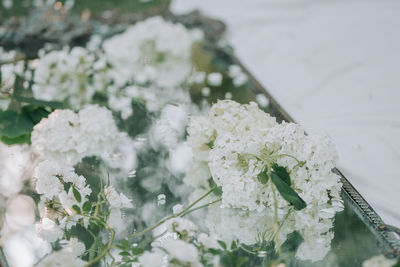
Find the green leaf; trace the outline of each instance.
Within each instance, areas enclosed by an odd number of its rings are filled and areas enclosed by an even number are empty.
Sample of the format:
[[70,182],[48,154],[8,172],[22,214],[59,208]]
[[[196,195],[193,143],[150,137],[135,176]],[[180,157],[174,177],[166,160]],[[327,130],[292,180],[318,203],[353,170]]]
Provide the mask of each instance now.
[[237,245],[235,241],[232,241],[231,246],[231,250],[235,250],[237,247]]
[[249,258],[247,257],[241,257],[237,259],[236,264],[237,267],[241,267],[242,266],[249,261]]
[[49,107],[55,109],[60,109],[64,107],[64,104],[61,102],[53,101],[49,101],[41,100],[30,97],[15,96],[16,100],[20,102],[25,103],[36,105],[44,107]]
[[49,114],[49,112],[44,109],[44,108],[36,106],[30,105],[23,107],[23,111],[30,119],[35,125],[40,122],[43,118],[46,118]]
[[15,138],[9,138],[5,136],[1,136],[0,139],[4,144],[9,145],[17,144],[30,143],[31,136],[29,135],[31,134],[26,134],[28,135],[22,135]]
[[[213,192],[216,196],[222,196],[222,187],[220,186],[216,188]],[[210,188],[212,188],[216,186],[218,185],[214,182],[214,181],[212,177],[211,176],[208,180],[208,181]]]
[[304,240],[302,236],[296,231],[294,231],[288,235],[286,240],[282,245],[281,247],[282,251],[287,252],[296,252],[298,248]]
[[74,187],[72,187],[73,194],[75,198],[78,202],[82,202],[80,201],[82,200],[80,192]]
[[263,170],[263,171],[259,173],[257,177],[260,183],[263,184],[267,184],[267,183],[269,179],[268,172],[267,174],[268,170],[267,169]]
[[209,252],[214,255],[220,254],[219,253],[219,251],[215,249],[211,248],[209,248],[208,251]]
[[216,141],[212,140],[209,142],[205,144],[211,149],[213,148],[214,144],[214,142]]
[[15,111],[7,110],[0,113],[0,122],[1,128],[0,135],[10,138],[14,138],[18,137],[22,135],[30,134],[32,132],[34,124],[26,114],[22,113],[16,113]]
[[306,204],[303,199],[301,199],[299,195],[288,185],[286,181],[282,179],[278,176],[276,172],[272,171],[271,174],[271,180],[283,198],[288,202],[293,205],[296,210],[300,210],[306,207]]
[[127,251],[131,249],[131,245],[130,242],[124,239],[125,240],[121,240],[120,243],[120,244],[124,251],[125,250]]
[[217,241],[221,247],[225,250],[227,249],[227,247],[226,243],[220,240],[217,240]]
[[74,205],[73,204],[72,208],[77,214],[81,214],[81,209],[78,207],[80,206]]
[[291,184],[291,180],[290,175],[285,167],[280,166],[275,163],[273,164],[272,165],[272,173],[276,173],[280,178],[290,186]]
[[124,256],[130,257],[131,256],[130,253],[129,253],[125,251],[121,252],[120,251],[119,255]]
[[91,203],[88,201],[87,201],[83,204],[82,209],[83,211],[87,213],[89,213],[91,210]]
[[144,249],[139,247],[133,247],[132,250],[132,254],[137,255],[139,255],[143,253],[144,251]]

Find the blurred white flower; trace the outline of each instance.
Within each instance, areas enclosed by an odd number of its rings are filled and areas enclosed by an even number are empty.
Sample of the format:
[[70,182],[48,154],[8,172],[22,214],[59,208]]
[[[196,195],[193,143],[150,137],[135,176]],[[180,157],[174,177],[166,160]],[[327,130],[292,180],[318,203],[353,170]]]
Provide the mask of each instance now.
[[129,28],[124,32],[105,41],[103,45],[106,57],[115,70],[115,75],[119,76],[114,79],[118,85],[122,85],[132,80],[135,80],[140,83],[152,82],[163,87],[171,87],[180,85],[189,75],[192,67],[191,60],[191,51],[193,44],[202,37],[198,30],[188,30],[182,25],[165,21],[160,17],[153,17],[141,22],[139,22]]
[[36,228],[36,232],[38,236],[50,242],[54,242],[62,238],[63,234],[63,230],[53,221],[47,218],[42,218],[41,222],[36,223],[35,228]]
[[95,64],[95,59],[94,55],[84,48],[80,47],[75,47],[70,50],[69,47],[59,51],[52,51],[41,56],[38,64],[35,69],[34,82],[32,89],[35,98],[50,101],[67,101],[72,108],[79,108],[91,101],[93,96],[96,91],[103,91],[107,85],[105,81],[97,81],[106,75],[99,74],[94,75],[96,71],[92,68]]
[[104,192],[109,203],[112,208],[129,208],[133,207],[133,206],[130,199],[126,197],[123,193],[119,193],[112,187],[114,186],[109,186],[104,188]]
[[[32,147],[35,152],[43,157],[57,161],[66,162],[73,165],[81,161],[82,158],[89,156],[99,156],[113,154],[116,149],[123,152],[125,157],[114,166],[131,170],[136,164],[136,156],[133,150],[133,144],[129,145],[129,141],[125,142],[128,139],[126,133],[119,132],[111,112],[106,108],[95,105],[88,105],[77,113],[70,110],[56,110],[34,127],[32,134]],[[110,163],[109,157],[104,158]],[[124,151],[124,149],[132,149],[128,151]]]
[[140,267],[159,267],[164,265],[164,259],[165,255],[162,251],[158,250],[150,252],[148,251],[144,252],[141,256],[138,257],[138,259]]
[[166,240],[159,246],[161,247],[167,251],[169,255],[169,260],[173,260],[174,259],[178,260],[181,264],[185,265],[186,264],[198,264],[199,262],[198,255],[198,251],[196,247],[192,244],[188,243],[178,239],[176,240],[171,238]]

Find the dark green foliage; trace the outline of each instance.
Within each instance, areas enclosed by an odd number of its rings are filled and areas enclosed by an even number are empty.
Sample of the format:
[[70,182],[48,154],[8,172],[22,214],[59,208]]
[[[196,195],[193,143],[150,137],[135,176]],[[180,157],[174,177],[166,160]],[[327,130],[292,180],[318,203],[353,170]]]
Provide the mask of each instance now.
[[9,145],[16,144],[26,143],[30,143],[30,136],[34,126],[49,115],[53,108],[61,106],[55,102],[50,102],[38,100],[32,98],[18,97],[14,97],[17,99],[21,99],[26,103],[31,103],[22,107],[20,111],[8,110],[0,112],[0,138],[2,142]]
[[290,186],[291,184],[291,180],[290,175],[286,168],[278,165],[275,162],[273,165],[272,163],[272,167],[271,176],[273,172],[274,173],[280,177],[284,182]]
[[[222,196],[222,187],[220,186],[216,188],[213,192],[216,196]],[[208,181],[210,188],[216,187],[217,185],[214,181],[212,177],[208,179]]]
[[77,214],[81,214],[81,209],[78,207],[80,206],[74,205],[73,204],[72,208]]
[[296,231],[294,231],[288,235],[286,241],[282,244],[281,248],[283,252],[296,252],[297,250],[297,249],[304,240],[302,236]]
[[80,192],[74,187],[72,187],[72,189],[75,199],[79,202],[81,202],[82,198]]
[[87,213],[88,213],[90,212],[92,207],[90,202],[88,201],[87,201],[83,204],[82,209],[83,211]]
[[270,177],[272,182],[275,186],[283,198],[288,202],[293,205],[296,210],[300,210],[306,207],[308,205],[303,201],[305,200],[301,199],[297,192],[292,189],[290,185],[290,177],[288,173],[285,168],[277,166],[279,167],[277,168],[272,170],[270,174]]
[[1,126],[0,135],[11,139],[16,138],[20,136],[30,134],[33,128],[34,124],[26,114],[22,113],[18,113],[11,110],[7,110],[0,113],[0,122]]
[[267,183],[269,179],[269,178],[268,174],[266,170],[263,170],[263,171],[259,173],[257,177],[259,182],[263,184],[267,184]]

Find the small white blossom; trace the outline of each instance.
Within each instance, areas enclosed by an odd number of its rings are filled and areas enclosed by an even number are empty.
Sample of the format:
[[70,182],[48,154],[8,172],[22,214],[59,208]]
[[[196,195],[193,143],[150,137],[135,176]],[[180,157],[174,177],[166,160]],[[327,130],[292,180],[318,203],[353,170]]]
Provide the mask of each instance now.
[[210,73],[209,75],[208,73],[207,80],[209,85],[214,86],[220,86],[222,83],[223,78],[221,73]]

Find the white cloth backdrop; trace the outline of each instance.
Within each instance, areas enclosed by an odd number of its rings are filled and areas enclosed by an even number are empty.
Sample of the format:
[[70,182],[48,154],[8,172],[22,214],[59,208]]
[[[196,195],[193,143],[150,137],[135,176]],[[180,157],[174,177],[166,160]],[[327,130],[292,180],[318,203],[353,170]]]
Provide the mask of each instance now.
[[228,26],[227,39],[234,48],[238,57],[293,117],[311,133],[328,132],[337,144],[340,158],[339,167],[354,185],[383,218],[389,224],[400,226],[400,50],[400,1],[377,0],[238,0],[173,0],[172,10],[177,13],[183,13],[197,9],[210,16],[223,20]]

